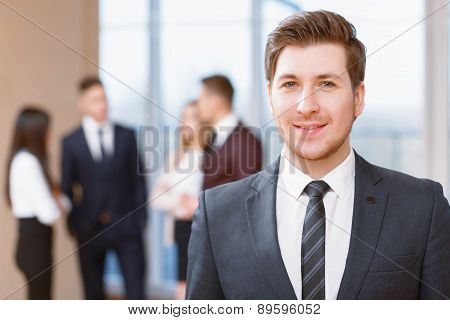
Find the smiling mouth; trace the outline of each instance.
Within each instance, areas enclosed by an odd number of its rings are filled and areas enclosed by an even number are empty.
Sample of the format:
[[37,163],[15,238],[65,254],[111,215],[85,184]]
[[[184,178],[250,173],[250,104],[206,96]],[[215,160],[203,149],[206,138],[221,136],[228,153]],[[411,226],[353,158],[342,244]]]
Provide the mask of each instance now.
[[314,125],[294,125],[294,127],[301,130],[302,131],[310,133],[318,131],[326,126],[328,124],[316,124]]

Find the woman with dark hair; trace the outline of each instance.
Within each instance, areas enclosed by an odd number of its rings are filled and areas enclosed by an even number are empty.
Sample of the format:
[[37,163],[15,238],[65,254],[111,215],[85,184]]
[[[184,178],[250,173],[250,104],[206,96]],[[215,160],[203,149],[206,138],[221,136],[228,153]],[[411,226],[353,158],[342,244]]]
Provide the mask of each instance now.
[[16,122],[8,166],[6,189],[7,200],[14,214],[18,219],[18,239],[16,251],[16,261],[19,268],[25,275],[28,287],[28,299],[51,299],[52,231],[52,226],[62,212],[67,212],[71,203],[59,190],[51,179],[48,168],[47,145],[50,122],[50,118],[47,113],[35,107],[25,107],[20,113]]

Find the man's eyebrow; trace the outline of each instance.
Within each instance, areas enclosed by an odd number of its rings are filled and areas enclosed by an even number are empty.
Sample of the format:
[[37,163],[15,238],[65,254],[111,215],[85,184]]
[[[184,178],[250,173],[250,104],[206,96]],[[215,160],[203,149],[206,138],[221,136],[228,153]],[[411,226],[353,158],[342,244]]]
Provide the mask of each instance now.
[[280,81],[290,79],[297,79],[296,75],[291,73],[285,73],[287,74],[283,74],[278,77],[277,81]]
[[[341,74],[335,73],[323,73],[325,74],[320,74],[314,77],[317,79],[341,79]],[[289,73],[285,73],[287,74],[283,74],[278,77],[277,81],[281,81],[291,79],[296,79],[298,78],[295,74]]]
[[316,76],[317,79],[341,79],[341,75],[336,73],[324,73],[326,74],[321,74]]

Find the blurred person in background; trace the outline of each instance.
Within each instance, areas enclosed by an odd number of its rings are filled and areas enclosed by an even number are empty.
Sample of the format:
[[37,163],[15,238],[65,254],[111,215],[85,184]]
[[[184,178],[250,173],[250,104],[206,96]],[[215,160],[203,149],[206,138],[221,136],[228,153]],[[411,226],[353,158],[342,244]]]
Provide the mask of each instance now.
[[193,101],[184,107],[182,115],[182,120],[183,124],[179,127],[179,147],[174,153],[170,155],[161,175],[156,182],[155,187],[150,200],[154,209],[164,210],[167,214],[165,228],[165,240],[166,244],[172,244],[174,237],[177,245],[178,269],[178,283],[175,298],[179,300],[185,299],[187,266],[187,253],[193,214],[198,205],[198,198],[203,182],[203,175],[201,169],[203,150],[211,136],[211,131],[207,127],[201,128],[199,119],[197,102]]
[[79,257],[86,299],[105,299],[103,280],[106,252],[112,249],[117,255],[124,280],[127,299],[144,299],[144,285],[145,267],[143,233],[147,218],[146,203],[147,198],[145,180],[139,173],[140,161],[134,132],[109,121],[107,100],[102,82],[96,77],[87,77],[80,82],[79,88],[80,94],[78,106],[83,115],[82,125],[63,139],[62,146],[62,187],[73,203],[73,209],[68,218],[69,230],[79,244]]
[[28,299],[51,299],[52,267],[53,225],[60,215],[70,210],[70,202],[61,192],[50,176],[47,150],[49,138],[50,117],[45,111],[33,106],[26,106],[20,113],[16,121],[8,166],[6,189],[7,200],[12,209],[13,213],[18,220],[18,237],[16,251],[16,262],[19,268],[26,278],[28,290]]
[[229,79],[222,75],[212,75],[201,80],[202,82],[202,89],[198,100],[199,114],[202,124],[212,126],[214,131],[213,137],[209,145],[205,149],[202,165],[202,169],[204,173],[203,190],[218,186],[222,184],[232,182],[256,173],[262,169],[262,162],[263,156],[261,144],[258,138],[246,127],[243,124],[233,112],[232,107],[234,91],[233,87]]

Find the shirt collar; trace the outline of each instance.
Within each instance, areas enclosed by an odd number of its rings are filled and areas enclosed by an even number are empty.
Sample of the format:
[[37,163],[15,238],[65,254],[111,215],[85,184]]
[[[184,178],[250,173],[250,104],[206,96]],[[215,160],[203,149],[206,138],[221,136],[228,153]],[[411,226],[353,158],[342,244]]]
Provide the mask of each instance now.
[[[355,157],[353,149],[351,149],[349,154],[344,161],[325,176],[321,180],[325,181],[340,199],[344,198],[347,192],[351,189],[350,187],[354,181],[355,173]],[[306,186],[314,179],[301,171],[285,157],[285,148],[284,146],[280,159],[280,172],[279,177],[284,184],[290,194],[295,195],[298,199]]]
[[84,116],[82,120],[82,125],[85,130],[98,132],[101,129],[105,130],[103,131],[108,131],[112,129],[112,124],[108,120],[101,123],[89,116]]
[[217,136],[214,144],[217,145],[221,145],[226,141],[228,137],[234,129],[238,124],[239,121],[237,116],[233,113],[231,112],[217,122],[214,126],[215,131]]
[[238,123],[238,119],[236,115],[233,113],[231,112],[217,122],[214,126],[214,128],[218,131],[220,131],[221,128],[222,130],[225,128],[232,127],[234,128]]

